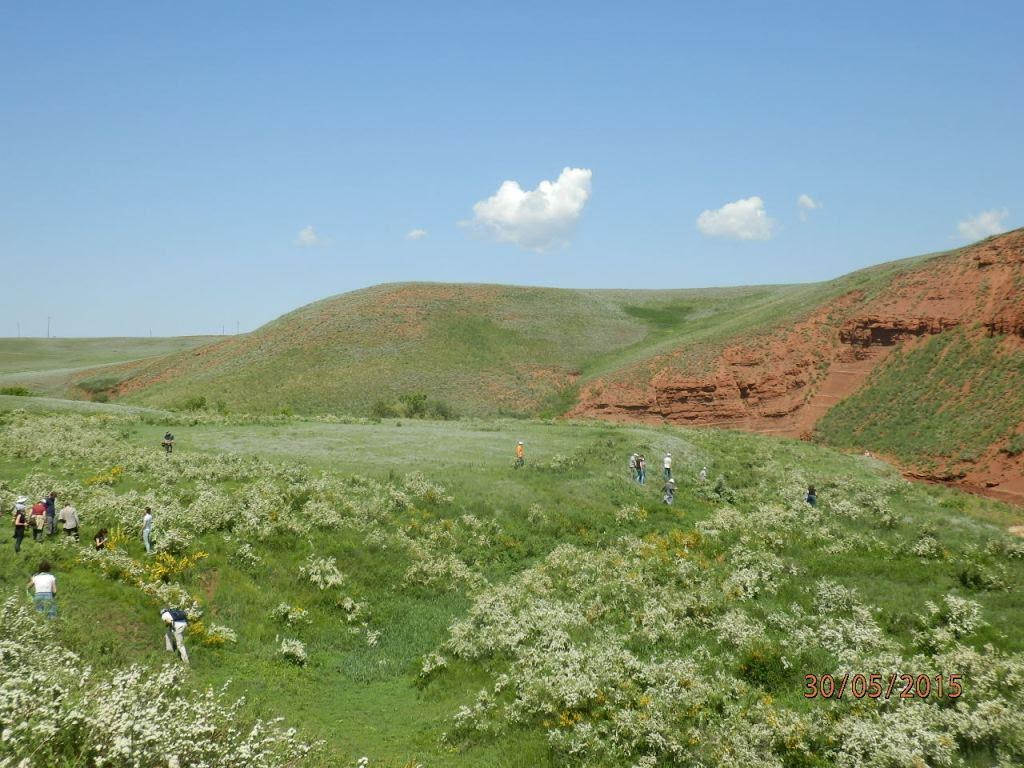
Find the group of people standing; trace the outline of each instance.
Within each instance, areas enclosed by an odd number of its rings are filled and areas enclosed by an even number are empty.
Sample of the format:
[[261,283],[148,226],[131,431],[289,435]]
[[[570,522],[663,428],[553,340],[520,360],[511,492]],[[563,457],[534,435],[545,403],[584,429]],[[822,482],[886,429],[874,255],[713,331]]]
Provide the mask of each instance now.
[[26,528],[31,528],[34,541],[38,542],[56,534],[58,521],[66,535],[79,539],[79,519],[77,511],[69,502],[57,514],[56,507],[57,494],[51,491],[48,495],[28,507],[29,499],[25,496],[18,497],[14,506],[14,530],[15,552],[21,552],[21,545],[26,533]]
[[[27,529],[31,529],[34,542],[39,542],[51,537],[57,533],[59,523],[66,536],[79,540],[80,519],[78,512],[74,506],[68,503],[57,513],[56,508],[57,493],[52,491],[29,508],[28,497],[20,495],[16,500],[13,509],[14,547],[16,553],[20,553]],[[142,539],[147,554],[152,554],[153,550],[152,540],[153,516],[151,508],[146,506],[142,518]],[[95,549],[105,549],[109,538],[109,533],[106,528],[101,528],[94,538]]]
[[[662,460],[664,485],[663,490],[663,502],[670,505],[674,502],[675,482],[672,476],[672,453],[666,453]],[[629,460],[629,467],[633,481],[642,485],[646,484],[647,470],[646,456],[639,453],[633,453]]]
[[[55,534],[57,521],[61,523],[65,534],[79,540],[79,528],[80,522],[77,511],[71,504],[66,504],[57,514],[56,509],[57,494],[52,492],[29,508],[27,496],[19,496],[14,505],[14,530],[15,552],[20,553],[26,527],[31,527],[34,541],[39,542]],[[49,618],[57,618],[57,581],[48,560],[44,559],[38,565],[37,571],[29,580],[26,586],[31,592],[35,609]],[[184,634],[189,622],[186,612],[176,608],[160,608],[161,620],[165,626],[165,649],[174,652],[188,665],[189,659],[184,643]],[[142,516],[142,540],[147,554],[153,554],[152,538],[154,517],[151,507],[146,507]],[[101,527],[94,537],[93,544],[96,550],[106,549],[110,539],[108,530]]]

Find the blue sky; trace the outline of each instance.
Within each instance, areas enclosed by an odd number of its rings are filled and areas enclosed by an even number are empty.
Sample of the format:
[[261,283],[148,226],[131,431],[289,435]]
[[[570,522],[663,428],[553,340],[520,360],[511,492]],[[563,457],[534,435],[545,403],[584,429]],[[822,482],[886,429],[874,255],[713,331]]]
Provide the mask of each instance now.
[[[1024,24],[1022,3],[568,2],[376,3],[10,3],[0,3],[0,264],[7,301],[0,313],[0,335],[43,335],[48,314],[58,335],[168,335],[248,330],[308,301],[381,282],[408,280],[499,282],[577,287],[692,287],[826,279],[874,263],[952,247],[979,233],[1024,225],[1024,60],[1018,35]],[[820,207],[800,208],[800,194]]]

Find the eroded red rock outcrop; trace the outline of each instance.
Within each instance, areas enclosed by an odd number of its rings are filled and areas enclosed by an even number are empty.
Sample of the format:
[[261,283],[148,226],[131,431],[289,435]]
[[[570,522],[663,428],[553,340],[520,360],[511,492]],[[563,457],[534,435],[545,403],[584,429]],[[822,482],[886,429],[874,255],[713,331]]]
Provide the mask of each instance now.
[[[679,364],[684,350],[664,355],[630,375],[593,383],[583,391],[573,415],[633,420],[729,426],[805,437],[828,409],[858,389],[873,369],[892,349],[910,341],[963,326],[970,333],[1005,335],[1024,339],[1024,228],[929,260],[894,276],[887,289],[869,298],[856,291],[834,300],[788,328],[780,328],[768,336],[730,346],[700,368]],[[964,475],[976,483],[985,482],[976,472]]]

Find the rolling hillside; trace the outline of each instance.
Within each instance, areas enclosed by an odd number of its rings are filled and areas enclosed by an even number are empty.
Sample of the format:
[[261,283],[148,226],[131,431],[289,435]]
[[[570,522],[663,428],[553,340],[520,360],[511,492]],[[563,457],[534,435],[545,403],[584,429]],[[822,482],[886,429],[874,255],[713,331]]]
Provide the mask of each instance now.
[[140,361],[194,348],[210,341],[217,337],[193,336],[189,337],[148,338],[131,337],[111,338],[0,338],[0,388],[26,388],[34,393],[61,397],[69,393],[69,381],[73,380],[86,387],[86,392],[101,392],[110,384],[102,380],[90,382],[92,368],[119,363],[125,371],[131,371]]
[[418,393],[440,404],[438,412],[465,416],[562,414],[651,423],[710,424],[817,439],[850,448],[884,452],[925,476],[1024,493],[1021,476],[1024,342],[1024,229],[960,249],[888,263],[818,284],[702,290],[632,291],[567,290],[484,285],[393,284],[331,297],[291,312],[253,332],[147,362],[88,372],[83,388],[108,385],[102,395],[140,405],[175,408],[202,406],[233,412],[372,413]]

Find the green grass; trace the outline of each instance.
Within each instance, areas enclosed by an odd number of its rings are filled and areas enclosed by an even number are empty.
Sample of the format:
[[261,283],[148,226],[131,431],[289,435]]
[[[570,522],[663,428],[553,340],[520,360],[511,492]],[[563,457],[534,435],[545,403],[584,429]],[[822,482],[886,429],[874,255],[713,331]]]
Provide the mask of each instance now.
[[1016,444],[1011,441],[1024,411],[1024,356],[1016,345],[999,336],[980,337],[958,328],[938,335],[906,349],[898,349],[877,369],[862,389],[830,410],[818,425],[818,437],[836,446],[859,447],[867,446],[910,463],[950,470],[966,462],[976,462],[992,447],[1008,440],[1011,451]]
[[[894,276],[921,263],[922,257],[875,267],[823,283],[732,288],[672,290],[572,290],[489,285],[409,284],[383,285],[330,298],[302,307],[244,336],[230,337],[197,353],[179,353],[134,370],[128,402],[169,408],[192,397],[203,397],[231,412],[368,413],[376,401],[395,402],[403,395],[418,394],[447,403],[460,416],[557,415],[573,406],[580,386],[599,378],[634,382],[648,380],[661,365],[677,366],[696,372],[729,344],[749,341],[798,320],[855,290],[867,301],[885,288]],[[651,366],[656,357],[670,353],[673,357]],[[87,386],[111,384],[94,378]]]
[[[781,540],[771,551],[800,568],[779,592],[742,605],[761,618],[808,599],[803,589],[824,577],[856,588],[902,648],[912,647],[913,618],[927,601],[962,590],[956,573],[964,553],[1000,538],[1005,527],[1023,520],[1014,508],[938,487],[907,484],[884,463],[803,443],[721,431],[504,420],[458,422],[386,421],[379,424],[288,423],[244,426],[227,423],[174,426],[178,455],[216,457],[227,452],[269,460],[266,471],[215,484],[241,507],[261,476],[282,488],[284,502],[273,514],[302,515],[312,472],[343,480],[356,474],[391,483],[415,470],[444,485],[452,502],[421,501],[386,522],[387,530],[436,531],[455,555],[498,585],[537,565],[560,544],[595,552],[617,547],[621,536],[647,537],[651,541],[692,532],[725,505],[695,479],[700,466],[708,465],[712,479],[721,476],[743,516],[813,481],[823,505],[865,494],[886,500],[897,522],[882,529],[868,517],[849,519],[829,513],[826,523],[838,540],[867,540],[838,556],[825,550],[827,541]],[[265,564],[252,573],[232,561],[233,545],[214,532],[196,542],[210,557],[183,582],[202,602],[209,619],[237,629],[240,643],[220,649],[192,648],[196,685],[225,685],[248,700],[248,713],[286,717],[309,737],[326,740],[322,765],[350,765],[365,754],[373,765],[480,766],[511,768],[565,764],[550,748],[539,720],[446,747],[439,734],[452,729],[452,715],[505,668],[500,658],[456,662],[426,685],[415,684],[421,658],[446,641],[451,623],[465,617],[474,595],[463,586],[412,587],[402,582],[408,555],[354,529],[344,528],[252,542]],[[16,592],[41,554],[53,557],[61,584],[61,627],[66,641],[90,664],[158,663],[164,659],[154,608],[135,590],[76,563],[65,549],[26,541],[23,557],[15,557],[9,544],[0,549],[0,585]],[[158,413],[124,419],[124,411],[110,405],[82,425],[84,439],[95,433],[95,453],[79,461],[0,455],[0,493],[6,499],[40,475],[59,487],[71,487],[117,461],[107,448],[107,438],[156,455],[163,428]],[[967,593],[982,605],[988,625],[972,643],[990,642],[1005,652],[1024,653],[1024,561],[1010,559],[1004,564],[1011,589]],[[302,583],[297,570],[309,552],[336,557],[348,580],[344,592],[369,605],[370,627],[381,633],[376,647],[349,633],[332,599]],[[835,661],[827,653],[802,659],[816,667],[779,675],[768,656],[747,672],[782,705],[806,711],[824,704],[801,700],[801,671],[826,672]],[[114,492],[151,490],[175,499],[196,499],[197,481],[181,477],[171,485],[130,467]],[[658,460],[665,450],[673,452],[680,491],[672,509],[659,504]],[[300,636],[312,657],[305,669],[284,664],[273,652],[280,636]],[[731,538],[695,546],[693,555],[707,560],[710,575],[730,568]],[[310,626],[286,630],[266,617],[282,601],[310,609]],[[925,562],[902,551],[929,527],[950,555]],[[642,489],[628,479],[625,460],[634,449],[647,454],[651,482]],[[501,531],[490,542],[476,542],[458,522],[468,513]],[[681,654],[697,640],[683,631],[670,643],[637,653]],[[527,445],[527,468],[511,469],[513,445],[521,438]],[[112,509],[83,520],[85,534],[116,519]],[[626,504],[647,510],[643,520],[622,521],[615,514]],[[730,671],[739,663],[727,648],[710,646]],[[41,415],[28,423],[43,434],[59,424]],[[631,616],[609,615],[607,627],[628,627]],[[143,557],[134,535],[126,546],[133,557]],[[545,520],[530,517],[539,508]]]
[[0,386],[21,386],[39,394],[63,396],[68,392],[71,380],[83,372],[96,367],[123,363],[175,353],[208,343],[212,337],[126,338],[65,338],[53,339],[31,338],[0,338]]

